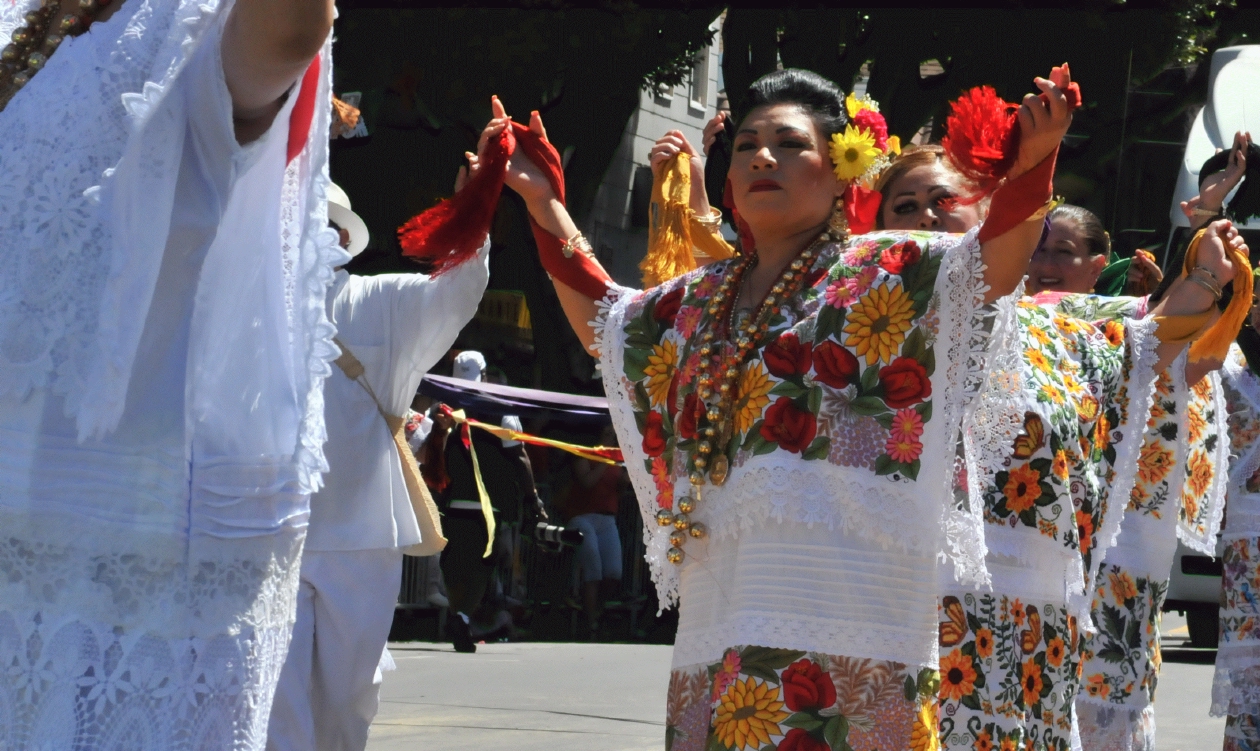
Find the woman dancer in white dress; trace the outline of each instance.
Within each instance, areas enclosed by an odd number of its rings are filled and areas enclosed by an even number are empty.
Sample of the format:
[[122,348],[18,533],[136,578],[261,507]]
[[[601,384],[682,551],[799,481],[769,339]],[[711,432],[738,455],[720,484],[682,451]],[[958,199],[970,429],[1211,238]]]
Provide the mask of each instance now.
[[0,3],[0,230],[8,270],[0,279],[0,630],[0,749],[261,749],[274,685],[287,649],[308,498],[324,466],[321,388],[334,349],[323,303],[334,265],[347,258],[327,224],[325,201],[331,0],[115,0],[106,3],[11,0]]

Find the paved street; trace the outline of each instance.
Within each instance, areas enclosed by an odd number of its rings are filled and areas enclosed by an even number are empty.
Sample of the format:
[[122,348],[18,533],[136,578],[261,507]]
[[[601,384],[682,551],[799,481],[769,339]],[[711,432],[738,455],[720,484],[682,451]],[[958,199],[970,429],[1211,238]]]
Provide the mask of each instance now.
[[[670,646],[532,643],[480,645],[475,655],[454,654],[449,645],[413,642],[390,645],[399,669],[386,675],[380,712],[373,726],[368,751],[413,751],[509,748],[524,751],[633,751],[662,749]],[[1172,613],[1165,618],[1166,660],[1160,681],[1157,705],[1158,751],[1213,751],[1219,749],[1224,720],[1208,717],[1212,674],[1211,655],[1177,648],[1186,637],[1183,621]]]

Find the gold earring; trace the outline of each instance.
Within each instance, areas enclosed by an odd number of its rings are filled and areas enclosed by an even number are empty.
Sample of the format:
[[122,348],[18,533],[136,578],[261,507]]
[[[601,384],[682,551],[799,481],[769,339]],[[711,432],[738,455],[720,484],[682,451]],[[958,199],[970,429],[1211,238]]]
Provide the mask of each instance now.
[[831,215],[828,222],[828,228],[834,239],[838,241],[842,241],[848,237],[849,229],[843,198],[836,198]]

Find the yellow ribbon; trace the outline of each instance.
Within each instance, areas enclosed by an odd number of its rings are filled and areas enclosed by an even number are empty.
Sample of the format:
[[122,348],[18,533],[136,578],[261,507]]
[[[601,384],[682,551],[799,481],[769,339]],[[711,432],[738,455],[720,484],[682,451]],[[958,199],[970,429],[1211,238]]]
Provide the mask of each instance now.
[[689,155],[680,153],[666,162],[659,175],[654,178],[651,197],[648,252],[640,265],[646,287],[656,286],[693,270],[697,267],[693,247],[716,260],[722,260],[734,256],[734,248],[698,221],[689,205],[691,186]]
[[[468,435],[468,448],[471,459],[476,487],[478,492],[480,505],[487,528],[488,539],[483,558],[488,558],[492,553],[496,527],[493,510],[489,496],[484,485],[470,431]],[[461,428],[461,438],[463,433],[462,427],[470,422],[464,410],[453,410],[450,416]]]
[[[1182,316],[1157,316],[1157,335],[1163,343],[1191,343],[1188,358],[1193,363],[1205,359],[1224,361],[1231,344],[1237,336],[1251,309],[1254,280],[1249,259],[1242,252],[1227,247],[1227,252],[1232,254],[1234,272],[1232,298],[1224,311],[1217,316],[1215,305],[1202,313]],[[1183,277],[1197,265],[1197,253],[1206,229],[1201,229],[1193,238],[1186,252],[1182,272]]]

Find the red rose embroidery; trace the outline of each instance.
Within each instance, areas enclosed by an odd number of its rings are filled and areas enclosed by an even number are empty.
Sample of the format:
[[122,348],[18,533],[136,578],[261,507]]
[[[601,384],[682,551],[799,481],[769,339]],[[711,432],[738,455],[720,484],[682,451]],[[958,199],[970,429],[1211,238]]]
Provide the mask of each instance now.
[[891,274],[901,274],[905,268],[919,262],[922,255],[921,250],[915,241],[906,241],[887,248],[882,252],[879,265]]
[[836,703],[836,690],[830,675],[822,670],[818,664],[808,659],[801,659],[788,666],[781,674],[785,702],[788,708],[795,712],[826,709]]
[[786,378],[801,375],[809,371],[813,360],[813,347],[811,343],[802,343],[795,332],[787,331],[767,346],[763,353],[763,359],[770,373],[779,378]]
[[830,751],[830,747],[826,743],[815,738],[802,728],[791,728],[777,746],[777,751]]
[[814,415],[797,407],[789,397],[781,397],[766,410],[764,421],[759,433],[766,441],[776,443],[783,449],[793,453],[801,453],[808,447],[815,437],[817,428],[816,419]]
[[913,358],[905,357],[898,357],[890,364],[879,371],[878,379],[883,389],[885,402],[891,409],[899,409],[921,402],[931,395],[931,383],[923,365]]
[[680,413],[676,422],[678,435],[683,439],[692,439],[696,437],[697,415],[698,395],[694,391],[686,396]]
[[653,318],[659,323],[672,327],[681,305],[684,291],[682,286],[660,297],[653,311]]
[[666,440],[663,428],[663,419],[659,413],[654,411],[649,411],[646,416],[642,444],[643,451],[650,457],[657,457],[664,453],[666,446]]
[[814,380],[837,389],[844,388],[858,379],[859,364],[857,359],[853,354],[833,340],[829,339],[815,347],[813,354],[815,374]]

